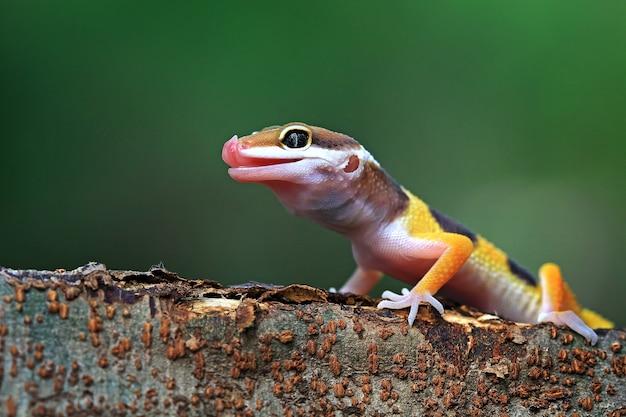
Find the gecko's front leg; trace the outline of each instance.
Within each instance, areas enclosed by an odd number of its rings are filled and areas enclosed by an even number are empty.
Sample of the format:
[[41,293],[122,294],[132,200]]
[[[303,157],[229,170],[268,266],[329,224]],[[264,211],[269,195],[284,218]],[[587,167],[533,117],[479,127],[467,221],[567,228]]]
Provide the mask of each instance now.
[[436,260],[432,267],[428,271],[410,291],[404,291],[401,295],[386,290],[381,297],[390,299],[379,302],[378,308],[400,309],[410,307],[408,322],[411,326],[417,315],[419,304],[424,303],[430,304],[442,315],[444,310],[442,304],[432,296],[450,280],[469,258],[473,250],[473,243],[468,237],[454,233],[424,233],[415,237],[417,243],[409,256],[420,258],[435,258]]

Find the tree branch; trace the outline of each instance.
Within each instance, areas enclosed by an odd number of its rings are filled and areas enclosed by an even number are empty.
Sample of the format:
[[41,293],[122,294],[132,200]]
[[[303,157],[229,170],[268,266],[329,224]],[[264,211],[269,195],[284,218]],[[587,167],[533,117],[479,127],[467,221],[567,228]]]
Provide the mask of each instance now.
[[422,306],[414,327],[407,326],[405,311],[378,310],[371,298],[336,294],[302,285],[277,287],[258,284],[224,288],[216,282],[185,280],[159,267],[146,272],[110,271],[100,264],[89,264],[73,271],[22,271],[0,268],[0,416],[115,415],[247,416],[260,415],[425,415],[512,416],[533,415],[626,416],[626,332],[622,330],[600,331],[598,346],[590,347],[575,333],[549,325],[519,325],[447,303],[444,317]]

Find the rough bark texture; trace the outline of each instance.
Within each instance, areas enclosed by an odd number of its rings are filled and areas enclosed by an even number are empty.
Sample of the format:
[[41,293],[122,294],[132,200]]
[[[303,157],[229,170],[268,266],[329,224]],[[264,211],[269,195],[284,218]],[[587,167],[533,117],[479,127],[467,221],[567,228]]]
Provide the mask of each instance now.
[[443,317],[422,306],[415,326],[407,327],[406,312],[378,311],[368,297],[343,296],[301,285],[282,287],[255,285],[223,288],[216,282],[186,280],[157,267],[148,272],[110,271],[100,264],[90,264],[71,272],[22,271],[0,268],[0,415],[13,416],[111,415],[250,416],[350,415],[515,416],[626,416],[626,333],[622,330],[601,331],[598,346],[589,347],[574,333],[548,325],[520,326],[449,304]]

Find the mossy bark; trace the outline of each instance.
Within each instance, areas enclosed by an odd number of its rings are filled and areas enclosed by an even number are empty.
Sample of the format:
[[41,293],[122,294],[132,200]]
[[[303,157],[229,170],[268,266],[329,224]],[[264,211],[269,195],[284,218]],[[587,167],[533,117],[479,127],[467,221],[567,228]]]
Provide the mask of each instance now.
[[534,326],[518,325],[447,303],[444,317],[423,306],[414,327],[407,326],[405,311],[378,310],[371,298],[340,295],[301,285],[282,287],[252,285],[224,288],[215,282],[186,280],[158,267],[146,272],[110,271],[100,264],[90,264],[73,271],[22,271],[0,268],[0,415],[15,416],[110,415],[251,416],[348,415],[517,416],[527,415],[548,416],[626,416],[626,332],[622,330],[601,331],[597,346],[589,347],[574,333],[548,325]]

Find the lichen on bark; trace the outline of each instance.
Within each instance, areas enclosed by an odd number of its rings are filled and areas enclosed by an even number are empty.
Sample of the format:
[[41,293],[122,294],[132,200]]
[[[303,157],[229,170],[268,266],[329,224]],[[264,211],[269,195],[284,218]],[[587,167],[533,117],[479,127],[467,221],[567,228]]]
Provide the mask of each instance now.
[[216,282],[186,280],[157,266],[148,272],[112,271],[100,264],[90,264],[72,271],[19,271],[0,267],[0,415],[14,416],[101,415],[259,416],[340,415],[524,416],[571,416],[626,415],[626,333],[622,330],[601,331],[597,346],[588,346],[577,334],[549,325],[531,326],[512,323],[448,303],[443,317],[423,305],[414,326],[406,325],[406,312],[375,309],[375,300],[365,297],[335,294],[303,285],[280,287],[253,284],[224,288]]

